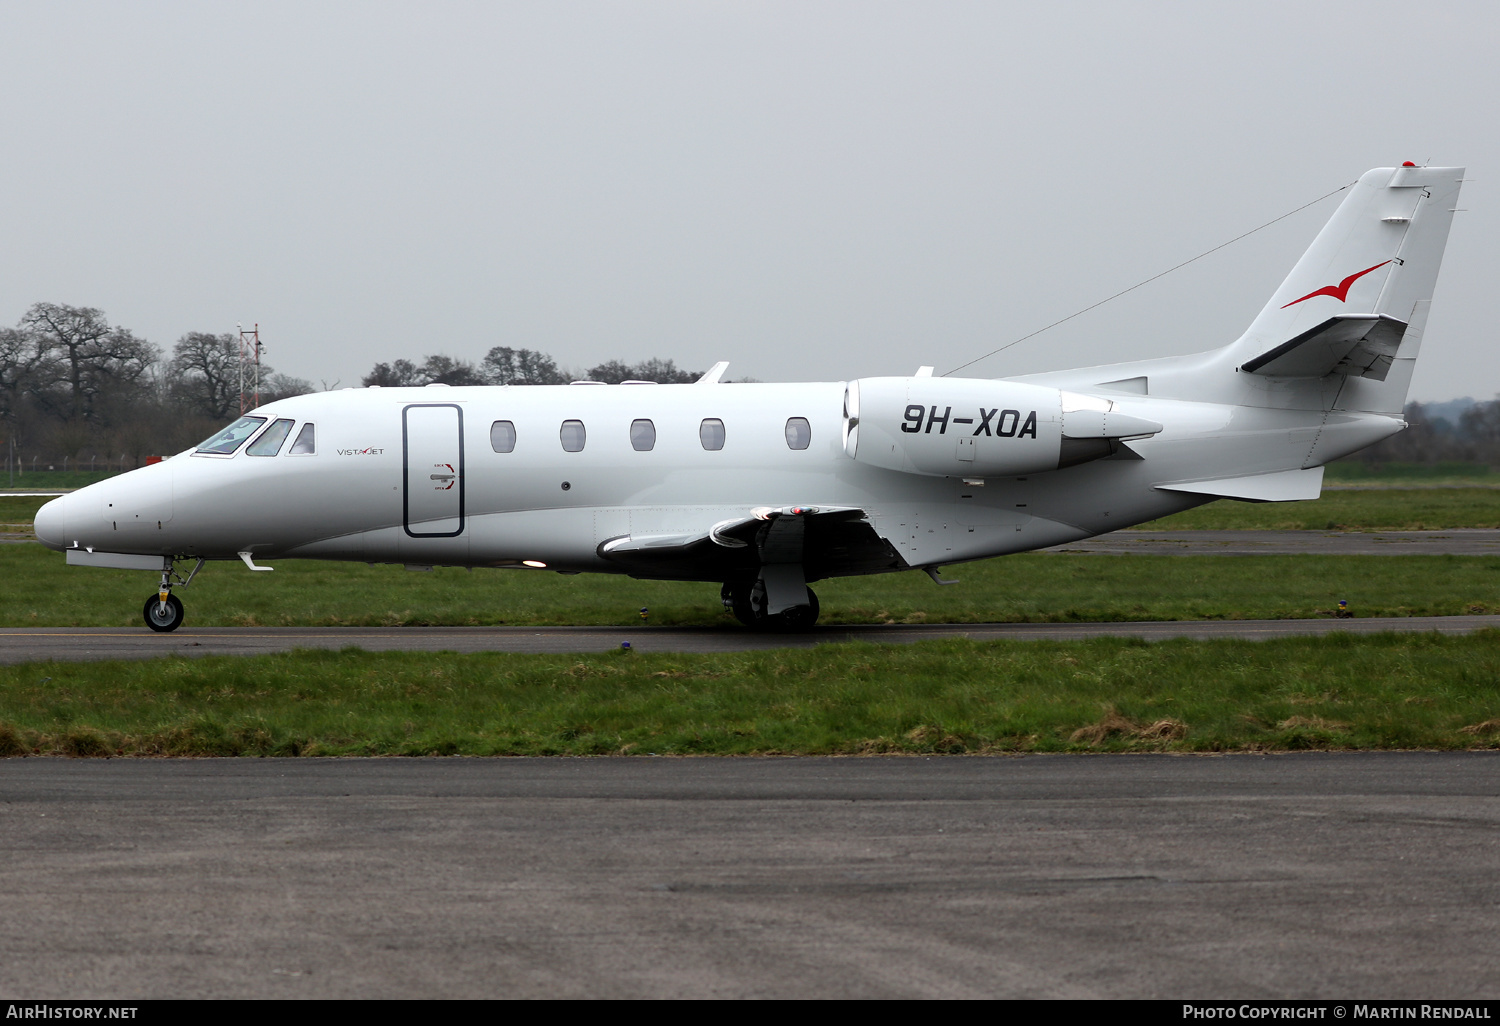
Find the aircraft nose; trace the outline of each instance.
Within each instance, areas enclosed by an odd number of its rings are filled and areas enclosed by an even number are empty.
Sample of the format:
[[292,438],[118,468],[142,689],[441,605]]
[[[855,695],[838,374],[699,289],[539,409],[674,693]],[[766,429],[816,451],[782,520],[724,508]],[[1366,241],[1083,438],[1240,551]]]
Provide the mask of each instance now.
[[40,542],[49,548],[62,551],[66,545],[66,521],[64,507],[68,497],[61,497],[52,500],[40,508],[35,516],[34,525],[35,534]]

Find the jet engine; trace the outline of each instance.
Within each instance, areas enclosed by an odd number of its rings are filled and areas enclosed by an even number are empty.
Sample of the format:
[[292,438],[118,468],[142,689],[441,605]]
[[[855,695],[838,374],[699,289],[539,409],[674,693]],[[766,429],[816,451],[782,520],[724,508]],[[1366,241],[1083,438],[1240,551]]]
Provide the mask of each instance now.
[[1000,380],[927,377],[857,379],[846,387],[844,418],[844,451],[857,461],[886,469],[931,476],[975,478],[1040,473],[1102,458],[1119,452],[1121,441],[1160,433],[1162,424],[1118,412],[1111,400],[1030,384]]

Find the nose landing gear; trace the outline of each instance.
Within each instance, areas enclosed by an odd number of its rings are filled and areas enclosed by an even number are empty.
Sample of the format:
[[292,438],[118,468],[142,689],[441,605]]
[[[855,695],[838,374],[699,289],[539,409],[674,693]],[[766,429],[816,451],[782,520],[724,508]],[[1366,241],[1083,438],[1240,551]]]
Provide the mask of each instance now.
[[155,632],[170,632],[176,630],[184,620],[184,608],[182,602],[170,592],[174,586],[186,587],[204,565],[205,560],[200,558],[193,569],[185,578],[175,572],[174,561],[169,558],[164,561],[159,592],[147,599],[143,609],[143,616],[147,626]]
[[147,599],[143,611],[145,622],[154,632],[172,632],[182,624],[184,617],[184,607],[180,600],[167,590]]

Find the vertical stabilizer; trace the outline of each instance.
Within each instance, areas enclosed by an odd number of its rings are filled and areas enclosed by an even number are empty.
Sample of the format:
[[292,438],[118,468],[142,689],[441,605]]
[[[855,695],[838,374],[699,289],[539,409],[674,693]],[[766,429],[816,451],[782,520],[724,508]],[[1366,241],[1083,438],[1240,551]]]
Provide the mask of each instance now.
[[1253,367],[1278,348],[1285,349],[1290,342],[1315,335],[1333,319],[1362,315],[1395,320],[1400,343],[1380,377],[1347,376],[1334,405],[1339,409],[1391,413],[1401,412],[1465,169],[1405,166],[1374,169],[1364,174],[1246,332],[1230,349],[1237,363]]

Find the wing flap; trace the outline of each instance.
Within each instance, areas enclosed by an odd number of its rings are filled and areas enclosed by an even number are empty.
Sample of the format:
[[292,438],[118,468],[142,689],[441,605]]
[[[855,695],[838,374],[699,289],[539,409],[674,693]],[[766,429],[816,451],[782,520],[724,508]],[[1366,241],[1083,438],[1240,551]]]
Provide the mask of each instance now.
[[877,535],[862,509],[842,507],[760,507],[743,517],[723,520],[695,533],[629,535],[605,540],[596,550],[602,558],[625,565],[633,576],[726,581],[754,574],[764,564],[801,563],[809,581],[829,576],[868,573],[904,567],[906,563],[887,540]]

